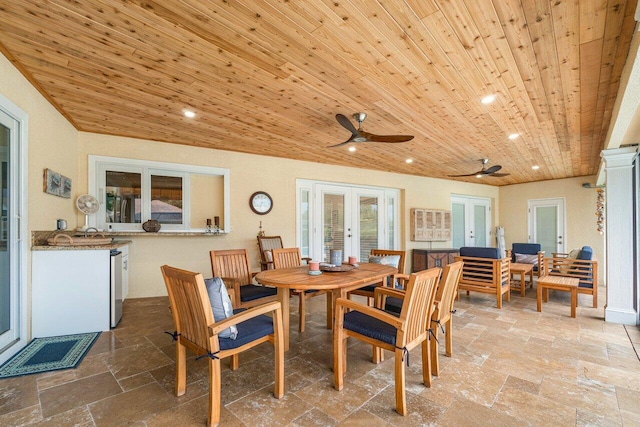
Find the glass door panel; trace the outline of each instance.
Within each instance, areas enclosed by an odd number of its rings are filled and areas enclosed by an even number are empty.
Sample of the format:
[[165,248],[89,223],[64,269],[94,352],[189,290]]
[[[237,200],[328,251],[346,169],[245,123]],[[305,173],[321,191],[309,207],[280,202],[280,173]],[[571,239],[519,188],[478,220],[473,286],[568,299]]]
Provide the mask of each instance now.
[[545,250],[545,256],[550,257],[554,252],[565,253],[565,241],[564,237],[565,227],[564,199],[559,198],[557,199],[539,199],[529,200],[529,228],[530,242],[535,243],[540,243],[544,252]]
[[371,249],[375,249],[379,247],[378,241],[379,237],[379,232],[378,197],[359,196],[359,253],[358,260],[368,260]]
[[8,220],[9,211],[9,176],[8,172],[9,150],[9,129],[3,125],[0,125],[0,169],[1,191],[0,196],[1,206],[0,237],[0,348],[4,347],[2,339],[11,328],[11,313],[12,309],[11,304],[10,259],[8,240],[10,223]]
[[487,210],[484,205],[480,205],[474,204],[473,207],[474,234],[475,240],[475,246],[480,247],[488,247],[487,237],[488,233],[487,226]]
[[345,194],[322,193],[322,261],[330,261],[330,250],[342,250],[344,258],[345,250]]

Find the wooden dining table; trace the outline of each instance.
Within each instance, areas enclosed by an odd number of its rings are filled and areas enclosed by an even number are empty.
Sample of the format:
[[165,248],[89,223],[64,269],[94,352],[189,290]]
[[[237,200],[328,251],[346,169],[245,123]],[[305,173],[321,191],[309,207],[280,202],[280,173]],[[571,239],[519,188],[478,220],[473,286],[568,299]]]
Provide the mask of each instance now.
[[289,304],[290,290],[325,290],[331,294],[331,298],[327,298],[327,328],[331,328],[334,322],[334,314],[333,309],[337,298],[345,298],[348,292],[361,287],[380,282],[386,283],[386,278],[396,273],[397,268],[386,265],[367,263],[363,263],[348,271],[325,271],[321,274],[316,276],[308,274],[308,266],[267,270],[259,272],[255,277],[259,284],[277,287],[278,291],[278,298],[282,305],[283,322],[284,326],[285,351],[289,349],[289,335],[290,313]]

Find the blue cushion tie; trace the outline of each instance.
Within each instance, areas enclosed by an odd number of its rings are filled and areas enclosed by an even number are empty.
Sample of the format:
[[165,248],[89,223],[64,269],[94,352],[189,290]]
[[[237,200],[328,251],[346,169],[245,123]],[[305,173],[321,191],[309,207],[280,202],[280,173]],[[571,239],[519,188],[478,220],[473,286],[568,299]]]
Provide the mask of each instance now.
[[[441,333],[445,333],[445,331],[444,327],[440,321],[441,320],[433,320],[431,321],[436,323],[440,326],[440,330],[443,332]],[[435,334],[432,333],[431,329],[429,329],[430,332],[436,340],[438,343],[437,337],[436,339]]]
[[172,332],[174,333],[167,332],[169,331],[165,331],[163,332],[171,336],[173,341],[177,341],[177,337],[181,335],[182,334],[177,333],[177,331]]
[[209,352],[196,358],[195,360],[197,360],[201,359],[205,357],[208,357],[212,359],[216,359],[220,360],[218,356],[216,355],[221,351],[216,351],[215,353]]
[[[433,329],[429,328],[428,331],[429,335],[433,337],[433,339],[435,339],[438,344],[439,342],[434,332],[433,333]],[[438,320],[438,324],[440,323]],[[444,330],[443,328],[443,332],[444,334]],[[442,328],[442,325],[441,326]]]
[[403,362],[405,359],[405,355],[406,357],[406,366],[409,367],[409,352],[407,348],[405,347],[402,348],[396,347],[396,349],[400,349],[403,351],[402,360]]

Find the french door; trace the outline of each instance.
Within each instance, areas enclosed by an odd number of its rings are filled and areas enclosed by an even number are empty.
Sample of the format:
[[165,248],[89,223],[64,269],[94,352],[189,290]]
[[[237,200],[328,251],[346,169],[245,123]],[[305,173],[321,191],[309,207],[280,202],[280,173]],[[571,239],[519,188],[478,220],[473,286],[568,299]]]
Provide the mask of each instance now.
[[553,252],[565,253],[565,198],[551,198],[549,199],[533,199],[528,201],[528,226],[529,242],[541,244],[542,250],[545,251],[546,256],[552,256]]
[[464,246],[471,247],[488,247],[493,246],[490,239],[491,219],[490,210],[491,200],[487,198],[480,198],[476,197],[455,195],[451,197],[452,223],[452,247],[459,248]]
[[27,343],[26,327],[25,278],[25,242],[22,236],[26,235],[25,213],[26,209],[26,114],[0,95],[0,260],[0,363],[4,362]]
[[310,256],[313,260],[329,261],[330,250],[342,250],[343,260],[355,255],[359,260],[367,260],[371,250],[375,248],[395,249],[397,245],[397,220],[398,194],[397,190],[380,188],[351,186],[305,181],[301,180],[298,184],[298,243],[304,256]]

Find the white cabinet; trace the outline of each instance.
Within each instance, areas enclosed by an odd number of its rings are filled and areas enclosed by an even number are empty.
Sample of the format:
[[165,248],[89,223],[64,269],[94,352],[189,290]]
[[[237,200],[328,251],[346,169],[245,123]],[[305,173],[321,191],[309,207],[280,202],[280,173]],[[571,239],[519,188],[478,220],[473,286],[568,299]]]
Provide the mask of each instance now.
[[110,249],[98,250],[44,250],[32,252],[32,337],[54,336],[88,332],[106,331],[110,330]]
[[128,294],[129,286],[129,275],[128,271],[129,265],[129,255],[128,246],[126,245],[118,248],[118,250],[122,252],[122,296],[123,302],[127,298]]

